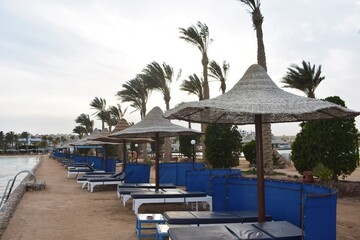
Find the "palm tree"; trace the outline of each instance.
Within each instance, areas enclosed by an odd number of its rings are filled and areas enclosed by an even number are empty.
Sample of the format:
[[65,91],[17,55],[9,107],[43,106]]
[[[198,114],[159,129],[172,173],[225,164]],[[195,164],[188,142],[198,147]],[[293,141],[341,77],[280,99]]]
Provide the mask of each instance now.
[[78,134],[78,135],[80,139],[86,134],[86,130],[85,127],[81,126],[77,126],[73,129],[73,133]]
[[262,26],[264,19],[260,9],[260,0],[238,0],[249,7],[250,7],[251,11],[252,20],[254,29],[255,29],[257,38],[257,45],[258,49],[257,54],[257,60],[258,64],[264,68],[267,71],[266,59],[265,50],[263,39],[263,33]]
[[131,102],[130,106],[136,109],[134,111],[138,110],[140,111],[141,119],[146,115],[146,105],[148,100],[149,90],[146,85],[142,75],[138,75],[135,79],[133,79],[122,85],[123,89],[125,90],[118,91],[116,95],[119,97],[122,102]]
[[0,131],[0,150],[4,150],[5,146],[5,136],[3,131]]
[[85,128],[85,135],[91,134],[93,130],[94,122],[93,120],[90,120],[90,118],[88,114],[84,114],[84,113],[80,115],[75,119],[75,122],[79,124]]
[[209,60],[207,55],[208,47],[212,40],[209,36],[209,30],[207,25],[198,21],[198,22],[195,27],[194,25],[187,28],[187,29],[183,28],[179,28],[181,34],[180,39],[184,39],[185,41],[190,43],[196,46],[200,51],[202,55],[202,59],[201,62],[203,66],[203,89],[204,99],[209,99],[210,95],[209,93],[208,74],[208,66]]
[[102,122],[102,131],[105,127],[105,122],[108,117],[108,114],[106,110],[106,100],[101,98],[96,97],[90,102],[90,106],[93,107],[91,108],[96,110],[96,112],[92,115],[96,115]]
[[[262,26],[264,19],[260,9],[260,0],[238,0],[251,8],[250,12],[252,17],[253,26],[256,32],[257,42],[257,61],[260,66],[262,66],[267,72],[266,57],[264,44],[263,37],[263,33]],[[268,122],[267,124],[262,124],[263,148],[263,158],[265,165],[265,171],[269,172],[270,174],[273,173],[272,147],[271,140],[271,126]]]
[[14,148],[15,140],[15,136],[16,136],[15,132],[11,131],[7,133],[6,132],[5,139],[5,143],[6,141],[5,146],[11,145],[9,146],[12,148]]
[[[188,76],[188,80],[183,80],[183,82],[180,86],[180,90],[188,92],[188,94],[193,94],[197,96],[199,100],[203,100],[204,99],[203,94],[203,79],[198,77],[196,74],[194,74]],[[188,122],[188,127],[191,128],[191,122]]]
[[226,90],[226,82],[228,71],[229,71],[230,65],[224,61],[222,67],[215,61],[211,61],[209,65],[209,72],[210,70],[209,76],[219,81],[220,81],[221,85],[220,84],[220,89],[222,92],[222,94],[224,94]]
[[195,74],[188,76],[188,80],[183,80],[183,82],[180,86],[180,89],[189,93],[189,94],[193,94],[197,96],[199,100],[203,100],[204,99],[203,94],[203,80],[200,78]]
[[306,63],[303,59],[302,63],[302,67],[295,64],[292,64],[288,69],[288,71],[281,81],[282,83],[287,84],[283,87],[297,89],[303,92],[310,98],[315,98],[315,91],[318,86],[326,77],[321,76],[321,64],[315,72],[315,65],[311,66],[310,62]]
[[[170,86],[173,80],[174,75],[174,71],[172,67],[164,62],[162,65],[154,61],[147,65],[145,69],[143,69],[144,80],[146,81],[146,84],[150,90],[156,90],[160,91],[163,95],[166,107],[166,111],[170,109],[170,103],[171,97],[170,90]],[[171,161],[171,138],[164,138],[164,161]],[[181,69],[177,75],[177,80],[181,74]]]
[[114,127],[118,122],[119,120],[123,118],[127,110],[127,108],[126,107],[123,111],[121,108],[121,106],[122,105],[118,104],[115,106],[109,106],[107,110],[109,118],[108,116],[108,119],[106,121],[109,127],[109,131],[111,131],[113,125]]
[[28,142],[30,135],[28,132],[25,131],[20,134],[20,138],[25,139],[26,143],[25,142],[26,151],[28,154],[29,146]]
[[[147,87],[151,90],[159,90],[163,95],[164,100],[166,105],[166,110],[170,110],[170,102],[171,98],[170,91],[170,86],[173,81],[174,73],[174,71],[172,67],[164,62],[163,63],[162,65],[154,61],[153,62],[147,65],[145,69],[143,69],[143,73],[144,73],[143,79],[145,80]],[[181,75],[181,69],[177,75],[177,77],[176,81]]]

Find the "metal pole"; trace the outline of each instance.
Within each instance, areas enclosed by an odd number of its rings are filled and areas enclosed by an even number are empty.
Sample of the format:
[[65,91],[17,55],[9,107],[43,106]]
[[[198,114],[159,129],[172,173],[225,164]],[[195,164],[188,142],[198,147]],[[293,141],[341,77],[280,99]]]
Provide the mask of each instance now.
[[265,187],[264,174],[263,153],[263,146],[262,125],[262,115],[256,113],[255,118],[255,122],[256,144],[256,150],[257,172],[257,177],[258,199],[258,222],[261,223],[265,222],[265,199],[264,195]]
[[136,164],[138,161],[138,145],[136,142],[135,146],[136,150]]
[[195,140],[191,140],[192,149],[193,153],[192,155],[193,167],[193,171],[195,168],[194,166],[195,162],[195,142],[196,144]]

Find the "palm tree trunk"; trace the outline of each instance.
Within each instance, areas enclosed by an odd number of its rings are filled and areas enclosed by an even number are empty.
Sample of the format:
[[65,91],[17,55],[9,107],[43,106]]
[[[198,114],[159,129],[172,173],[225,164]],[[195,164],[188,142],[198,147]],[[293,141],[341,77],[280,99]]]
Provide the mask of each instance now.
[[273,155],[272,150],[271,131],[271,124],[267,123],[262,125],[263,145],[263,149],[264,169],[266,173],[272,174],[273,172]]
[[164,150],[163,148],[164,152],[164,157],[163,161],[165,162],[169,162],[170,161],[172,156],[171,139],[170,137],[166,137],[165,139],[164,137],[164,146],[163,144]]
[[203,88],[204,94],[203,92],[204,99],[209,99],[210,97],[209,91],[208,76],[208,58],[206,53],[203,53],[202,63],[203,67],[203,76],[204,80],[203,84]]
[[257,54],[257,58],[258,64],[264,68],[267,71],[266,57],[264,44],[263,39],[262,23],[262,21],[260,25],[259,23],[256,27],[257,45],[258,49]]
[[141,144],[142,154],[142,158],[144,162],[147,162],[148,160],[147,147],[147,143],[143,143],[145,144]]

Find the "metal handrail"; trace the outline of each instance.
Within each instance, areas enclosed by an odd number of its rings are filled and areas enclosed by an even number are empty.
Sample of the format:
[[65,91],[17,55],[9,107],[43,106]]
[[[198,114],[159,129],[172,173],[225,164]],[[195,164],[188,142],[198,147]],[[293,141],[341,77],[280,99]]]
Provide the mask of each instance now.
[[[9,180],[4,192],[3,197],[1,199],[0,205],[0,209],[1,209],[3,205],[8,199],[11,193],[15,182],[18,175],[25,172],[33,176],[34,181],[36,184],[36,178],[33,172],[29,170],[22,170],[16,174],[14,178]],[[11,184],[11,186],[9,185]],[[10,186],[10,189],[9,187]]]

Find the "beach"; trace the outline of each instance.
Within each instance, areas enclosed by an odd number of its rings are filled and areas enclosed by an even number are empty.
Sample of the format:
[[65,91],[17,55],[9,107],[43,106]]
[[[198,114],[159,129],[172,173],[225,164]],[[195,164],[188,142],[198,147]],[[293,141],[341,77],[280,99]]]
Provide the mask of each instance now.
[[[135,223],[136,217],[131,208],[131,202],[124,208],[116,194],[115,187],[97,188],[93,194],[81,188],[80,184],[76,183],[76,179],[68,179],[66,176],[66,169],[57,161],[44,156],[40,165],[36,172],[36,178],[46,182],[46,189],[42,191],[27,191],[17,208],[7,228],[2,237],[3,240],[20,240],[35,239],[39,240],[52,239],[58,240],[67,239],[81,240],[85,239],[90,240],[100,239],[104,240],[119,239],[138,239],[135,230]],[[360,239],[360,224],[359,220],[360,212],[360,196],[355,197],[338,198],[337,221],[337,239],[351,240]],[[159,213],[169,210],[188,210],[189,207],[183,204],[148,204],[140,207],[140,213]],[[358,168],[351,176],[351,180],[360,181],[360,169]],[[151,173],[151,181],[154,181],[154,170]]]

